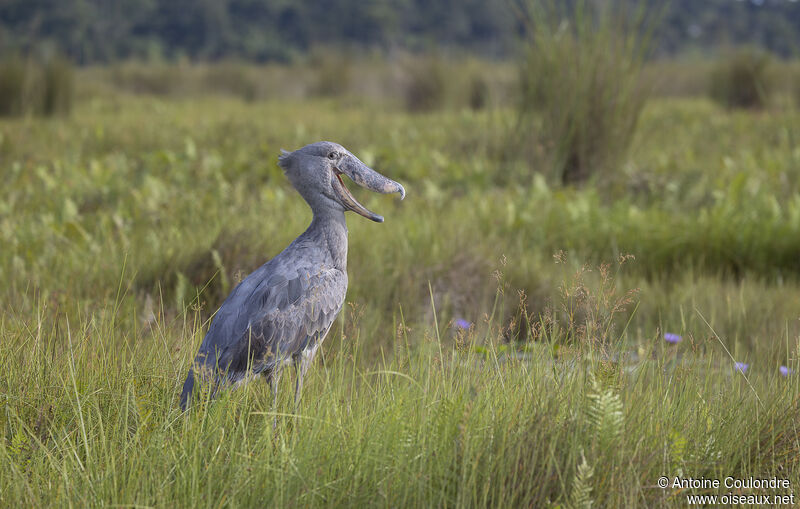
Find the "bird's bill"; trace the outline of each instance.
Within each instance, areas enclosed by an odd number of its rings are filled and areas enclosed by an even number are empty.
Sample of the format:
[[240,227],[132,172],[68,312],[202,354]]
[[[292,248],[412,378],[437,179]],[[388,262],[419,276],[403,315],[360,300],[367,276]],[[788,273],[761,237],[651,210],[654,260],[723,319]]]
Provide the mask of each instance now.
[[384,222],[383,217],[370,211],[355,199],[344,184],[340,174],[344,174],[360,186],[381,194],[400,193],[401,201],[405,195],[405,189],[398,183],[389,179],[368,167],[354,156],[349,154],[344,156],[336,168],[333,184],[334,189],[345,208],[376,222]]

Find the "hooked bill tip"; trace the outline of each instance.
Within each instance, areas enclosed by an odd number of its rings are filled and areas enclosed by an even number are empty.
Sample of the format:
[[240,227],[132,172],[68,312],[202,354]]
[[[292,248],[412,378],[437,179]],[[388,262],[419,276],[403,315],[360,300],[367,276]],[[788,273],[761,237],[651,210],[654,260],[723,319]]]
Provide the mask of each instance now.
[[401,202],[405,197],[406,194],[405,190],[402,185],[398,184],[397,184],[399,188],[400,198]]

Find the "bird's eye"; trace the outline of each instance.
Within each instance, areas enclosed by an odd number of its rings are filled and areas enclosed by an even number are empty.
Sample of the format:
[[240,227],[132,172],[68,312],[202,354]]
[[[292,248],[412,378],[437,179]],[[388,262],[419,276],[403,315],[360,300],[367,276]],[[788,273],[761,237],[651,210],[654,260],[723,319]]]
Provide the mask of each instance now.
[[330,152],[328,156],[329,159],[336,159],[337,157],[337,153],[335,152]]

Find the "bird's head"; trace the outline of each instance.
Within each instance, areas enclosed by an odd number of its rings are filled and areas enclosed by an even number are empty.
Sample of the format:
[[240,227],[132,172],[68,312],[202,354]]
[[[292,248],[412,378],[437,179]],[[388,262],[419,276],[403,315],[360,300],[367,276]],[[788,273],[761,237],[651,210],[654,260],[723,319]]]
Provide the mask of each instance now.
[[278,164],[284,171],[293,186],[315,211],[318,207],[332,207],[346,211],[350,210],[376,222],[383,222],[383,217],[368,210],[355,199],[345,185],[341,175],[345,175],[358,185],[379,193],[399,193],[402,200],[405,195],[405,190],[400,184],[387,178],[370,168],[342,146],[332,142],[322,141],[305,146],[292,152],[282,151]]

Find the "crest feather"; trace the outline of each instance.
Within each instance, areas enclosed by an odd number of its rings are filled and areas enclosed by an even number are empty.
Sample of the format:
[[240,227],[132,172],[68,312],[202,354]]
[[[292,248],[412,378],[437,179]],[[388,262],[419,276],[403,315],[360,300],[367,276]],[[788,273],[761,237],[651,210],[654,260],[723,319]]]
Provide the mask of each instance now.
[[292,153],[280,148],[281,154],[278,159],[278,165],[285,170],[289,165]]

